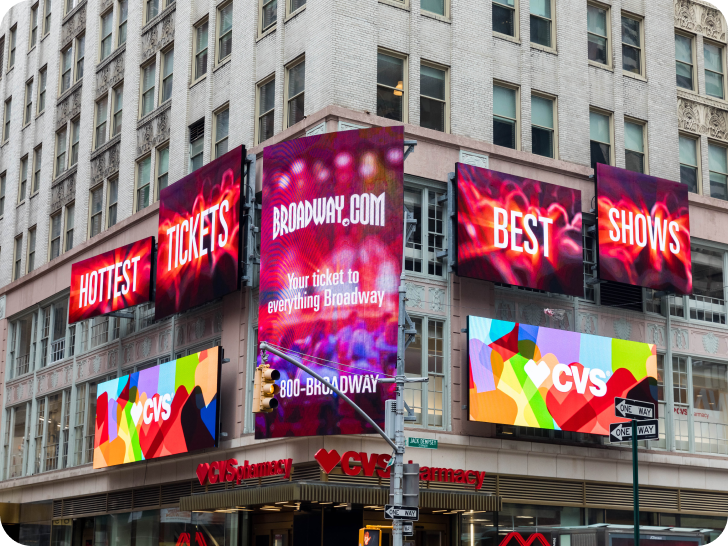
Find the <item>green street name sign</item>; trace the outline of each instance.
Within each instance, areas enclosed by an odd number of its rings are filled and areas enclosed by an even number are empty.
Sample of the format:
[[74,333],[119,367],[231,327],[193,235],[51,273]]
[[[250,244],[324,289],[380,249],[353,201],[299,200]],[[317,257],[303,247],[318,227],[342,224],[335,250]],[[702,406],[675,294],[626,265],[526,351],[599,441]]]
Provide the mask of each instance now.
[[407,447],[421,448],[430,449],[438,449],[438,440],[422,438],[407,437]]

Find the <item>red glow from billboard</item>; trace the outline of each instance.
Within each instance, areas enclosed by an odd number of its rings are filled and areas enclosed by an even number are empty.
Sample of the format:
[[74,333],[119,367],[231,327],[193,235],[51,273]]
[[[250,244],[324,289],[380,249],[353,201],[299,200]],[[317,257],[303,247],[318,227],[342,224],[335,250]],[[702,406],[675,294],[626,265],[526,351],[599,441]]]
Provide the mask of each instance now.
[[458,200],[458,248],[457,269],[460,276],[485,280],[570,295],[583,296],[581,191],[495,171],[458,163],[457,168]]
[[69,322],[73,323],[109,313],[150,301],[151,297],[151,275],[154,238],[150,237],[140,241],[118,248],[76,263],[72,265]]
[[600,164],[597,167],[597,185],[599,240],[599,263],[600,279],[682,294],[692,294],[692,281],[688,187],[683,184]]
[[241,145],[161,191],[158,236],[158,254],[156,276],[155,318],[160,319],[172,314],[181,312],[219,298],[239,288],[239,231],[241,178],[244,149]]

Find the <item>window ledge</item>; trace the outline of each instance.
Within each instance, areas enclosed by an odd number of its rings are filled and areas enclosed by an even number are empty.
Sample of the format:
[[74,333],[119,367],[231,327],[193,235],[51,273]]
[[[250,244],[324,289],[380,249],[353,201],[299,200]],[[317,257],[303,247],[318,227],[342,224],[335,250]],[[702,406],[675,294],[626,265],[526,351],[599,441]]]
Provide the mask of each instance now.
[[450,18],[448,17],[433,13],[425,10],[421,10],[420,13],[422,16],[436,20],[442,22],[449,24],[453,23],[452,22]]
[[[62,26],[68,22],[76,13],[82,9],[82,7],[86,5],[87,0],[82,0],[70,11],[63,16],[61,24]],[[77,34],[73,33],[74,37]]]
[[26,203],[26,201],[24,198],[21,202],[17,203],[16,208],[16,209],[19,208]]
[[514,43],[520,45],[521,43],[520,39],[512,36],[507,35],[494,31],[493,32],[493,37],[497,38]]
[[104,153],[110,148],[117,144],[121,139],[121,134],[117,134],[102,145],[98,147],[92,151],[90,156],[90,160],[93,160]]
[[623,72],[623,76],[631,78],[639,81],[646,82],[647,80],[644,76],[640,75],[630,72]]
[[36,45],[35,45],[28,50],[27,53],[28,55],[36,49],[37,45],[37,42]]
[[611,72],[613,73],[614,71],[613,67],[599,63],[589,60],[588,65],[596,68]]
[[307,4],[304,4],[304,5],[300,7],[296,10],[287,15],[284,20],[284,24],[296,17],[301,13],[305,11]]
[[557,55],[558,55],[558,52],[556,48],[544,46],[540,44],[536,44],[532,42],[530,44],[531,49],[532,49],[552,54]]
[[106,57],[103,61],[101,61],[96,65],[95,70],[97,74],[107,66],[112,63],[118,56],[122,55],[126,48],[126,42],[120,46],[119,46]]
[[137,125],[137,129],[138,129],[164,111],[171,107],[171,99],[166,101],[150,112],[138,120]]
[[30,195],[29,198],[31,200],[40,194],[39,190]]
[[57,105],[59,105],[77,90],[81,88],[83,82],[83,78],[72,85],[69,89],[65,91],[58,97],[57,101]]
[[45,112],[45,110],[42,111],[36,114],[35,119],[38,120]]
[[259,36],[256,40],[256,43],[260,41],[269,35],[276,31],[277,27],[277,23],[276,23],[268,29],[261,34]]
[[166,16],[175,11],[177,3],[174,1],[161,12],[153,18],[146,22],[143,26],[140,33],[142,35],[149,31],[153,27],[158,23],[163,20]]
[[385,4],[396,8],[405,10],[406,11],[410,11],[409,5],[404,1],[390,0],[378,0],[380,4]]
[[218,64],[218,65],[214,67],[212,72],[214,73],[231,62],[232,58],[232,55],[230,55],[227,57],[219,63]]
[[190,89],[196,86],[207,79],[207,73],[205,73],[205,74],[197,79],[190,83],[189,87]]
[[78,164],[76,164],[71,167],[53,179],[52,184],[52,188],[59,184],[63,182],[67,179],[75,175],[77,170]]
[[22,131],[23,131],[31,125],[31,122],[28,122],[24,124],[21,130]]
[[13,66],[8,69],[7,68],[6,75],[9,75],[13,70],[15,65],[13,65]]

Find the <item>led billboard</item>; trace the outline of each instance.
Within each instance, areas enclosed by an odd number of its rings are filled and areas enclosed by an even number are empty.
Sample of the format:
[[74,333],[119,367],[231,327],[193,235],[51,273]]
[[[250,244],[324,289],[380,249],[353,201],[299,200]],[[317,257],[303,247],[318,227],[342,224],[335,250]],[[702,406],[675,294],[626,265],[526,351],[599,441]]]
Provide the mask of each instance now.
[[[323,364],[314,368],[355,401],[381,426],[384,421],[384,401],[392,397],[393,387],[377,381],[396,370],[398,299],[403,247],[403,127],[394,127],[332,133],[287,141],[264,149],[259,316],[258,340],[307,356],[308,365]],[[371,433],[375,431],[321,383],[286,362],[270,355],[270,363],[281,372],[279,407],[274,413],[256,415],[256,438],[317,435]]]
[[150,237],[73,264],[71,272],[71,284],[69,318],[69,323],[73,323],[147,302],[151,300],[151,281],[154,244],[154,238]]
[[458,196],[457,271],[460,276],[485,280],[570,295],[583,296],[581,191],[495,171],[458,163],[456,167]]
[[599,231],[599,275],[601,279],[680,294],[692,294],[692,281],[688,187],[683,184],[605,165],[597,164],[598,227]]
[[218,346],[207,350],[99,384],[97,390],[93,469],[152,459],[218,446],[219,400],[221,351]]
[[469,420],[604,435],[609,435],[609,424],[628,420],[615,417],[614,398],[620,397],[657,403],[657,361],[655,345],[477,317],[468,316],[469,384]]
[[160,319],[172,314],[181,312],[219,298],[239,288],[239,233],[241,177],[244,148],[238,147],[161,191],[158,230],[158,252],[156,276],[155,318]]

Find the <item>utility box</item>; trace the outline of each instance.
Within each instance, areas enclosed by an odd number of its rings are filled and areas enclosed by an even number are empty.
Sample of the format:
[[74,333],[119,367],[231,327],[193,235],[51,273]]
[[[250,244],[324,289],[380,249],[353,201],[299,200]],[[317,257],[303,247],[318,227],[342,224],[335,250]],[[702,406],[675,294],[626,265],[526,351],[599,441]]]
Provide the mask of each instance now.
[[385,433],[393,442],[395,438],[395,430],[396,408],[396,400],[392,399],[393,400],[385,400]]
[[[419,464],[403,464],[403,501],[401,505],[411,507],[419,507]],[[394,501],[394,477],[392,473],[390,477],[390,481],[389,504],[396,504]]]

